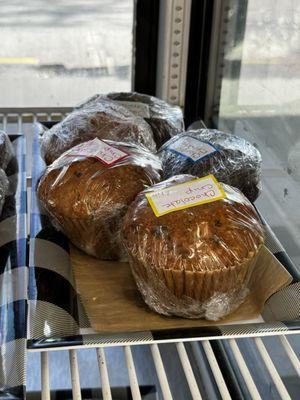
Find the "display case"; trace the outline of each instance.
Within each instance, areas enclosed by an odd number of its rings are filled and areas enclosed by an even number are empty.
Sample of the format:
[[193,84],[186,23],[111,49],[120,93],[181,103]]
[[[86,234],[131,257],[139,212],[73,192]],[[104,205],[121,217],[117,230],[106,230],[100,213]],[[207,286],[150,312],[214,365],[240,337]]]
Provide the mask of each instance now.
[[[131,70],[106,67],[109,74],[126,70],[135,90],[159,97],[182,108],[187,129],[216,128],[243,137],[259,149],[262,155],[262,194],[254,204],[262,219],[266,236],[266,245],[271,255],[283,268],[289,278],[266,302],[264,310],[254,318],[216,323],[192,323],[161,326],[130,331],[98,331],[93,328],[74,278],[68,239],[52,225],[37,205],[36,188],[44,165],[39,154],[39,137],[44,129],[62,120],[73,108],[66,104],[55,107],[33,107],[29,104],[22,107],[4,107],[0,108],[2,129],[8,132],[14,144],[18,171],[12,175],[12,181],[17,182],[15,193],[15,213],[0,219],[0,260],[4,259],[1,289],[1,398],[26,398],[173,399],[297,399],[300,387],[300,302],[300,236],[298,222],[300,152],[298,148],[298,102],[300,93],[297,66],[298,22],[299,7],[291,1],[284,3],[266,1],[263,5],[256,0],[172,1],[168,2],[139,0],[134,3]],[[15,238],[2,246],[3,238],[10,234]],[[82,3],[82,13],[89,12]],[[118,13],[116,20],[122,19]]]

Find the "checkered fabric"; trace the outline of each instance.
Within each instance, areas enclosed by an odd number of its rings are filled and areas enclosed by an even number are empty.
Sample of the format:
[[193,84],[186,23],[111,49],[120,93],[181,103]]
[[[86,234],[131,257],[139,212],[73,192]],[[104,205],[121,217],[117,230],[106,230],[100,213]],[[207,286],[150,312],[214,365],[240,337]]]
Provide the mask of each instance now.
[[25,139],[20,135],[10,136],[14,148],[15,156],[10,162],[6,170],[10,183],[9,192],[6,198],[2,213],[0,217],[0,289],[1,293],[0,304],[0,397],[15,399],[25,398],[25,376],[27,324],[27,284],[28,272],[26,258],[27,237],[26,226],[26,184],[25,161]]

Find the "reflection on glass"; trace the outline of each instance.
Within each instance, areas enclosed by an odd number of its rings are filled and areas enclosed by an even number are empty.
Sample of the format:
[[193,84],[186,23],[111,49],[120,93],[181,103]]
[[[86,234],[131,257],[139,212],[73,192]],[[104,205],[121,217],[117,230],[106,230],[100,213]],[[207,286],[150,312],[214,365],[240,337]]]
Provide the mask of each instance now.
[[65,0],[61,2],[53,2],[46,0],[33,0],[25,1],[17,0],[12,2],[6,1],[1,4],[0,22],[1,36],[0,61],[0,90],[2,94],[0,102],[0,107],[24,107],[33,106],[40,107],[63,106],[72,106],[97,92],[129,90],[131,85],[132,32],[133,16],[133,0]]
[[230,130],[243,136],[259,147],[263,157],[263,195],[256,203],[296,263],[300,265],[300,136],[299,128],[300,100],[300,3],[292,0],[283,1],[277,0],[252,0],[244,1],[230,0],[226,15],[227,21],[224,38],[225,52],[223,63],[221,94],[218,123],[219,127],[225,130]]

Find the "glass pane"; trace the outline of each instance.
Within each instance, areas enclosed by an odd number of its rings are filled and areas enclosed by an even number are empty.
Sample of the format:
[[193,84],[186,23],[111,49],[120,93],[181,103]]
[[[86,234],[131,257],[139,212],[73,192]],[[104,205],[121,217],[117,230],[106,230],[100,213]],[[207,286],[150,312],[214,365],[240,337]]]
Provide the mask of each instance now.
[[85,98],[98,92],[129,90],[131,86],[133,8],[133,0],[65,0],[61,2],[44,0],[30,0],[26,1],[17,0],[2,2],[0,14],[1,43],[0,52],[0,107],[50,106],[72,106]]
[[292,0],[283,1],[279,0],[250,0],[246,1],[230,0],[226,9],[223,45],[225,44],[221,88],[221,94],[217,125],[224,130],[229,130],[248,139],[260,149],[263,159],[263,193],[257,201],[257,205],[295,262],[300,266],[300,133],[299,128],[300,114],[300,2]]

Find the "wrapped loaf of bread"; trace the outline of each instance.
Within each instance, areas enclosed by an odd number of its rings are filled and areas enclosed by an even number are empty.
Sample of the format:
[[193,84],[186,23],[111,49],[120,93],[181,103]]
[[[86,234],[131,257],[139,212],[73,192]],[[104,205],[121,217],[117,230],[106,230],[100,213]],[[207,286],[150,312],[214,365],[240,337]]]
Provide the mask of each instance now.
[[9,186],[9,182],[7,177],[4,171],[0,167],[0,216],[1,216],[6,195],[7,195]]
[[97,138],[76,146],[65,153],[52,164],[41,178],[38,188],[38,195],[42,205],[53,218],[55,223],[77,247],[89,254],[104,260],[124,259],[123,248],[120,243],[120,230],[123,217],[138,193],[160,180],[161,166],[159,159],[145,148],[131,144],[111,141],[102,141]]
[[102,98],[96,103],[89,104],[72,112],[63,120],[50,129],[45,131],[41,140],[41,153],[47,164],[49,165],[63,153],[78,144],[95,138],[132,143],[142,145],[151,151],[156,152],[156,147],[150,126],[140,117],[136,116],[126,108],[119,104],[108,99]]
[[158,153],[162,161],[164,174],[165,179],[178,174],[189,174],[200,177],[212,174],[220,181],[240,189],[243,193],[250,201],[254,202],[258,196],[261,190],[261,166],[262,160],[259,151],[250,143],[243,138],[216,130],[204,129],[192,130],[176,136],[165,143]]
[[[168,140],[173,136],[184,131],[184,124],[183,115],[180,107],[169,104],[166,102],[153,96],[148,95],[135,92],[114,92],[106,95],[106,97],[117,102],[127,108],[137,116],[142,117],[150,125],[153,132],[154,139],[158,149]],[[97,102],[103,98],[103,95],[95,95],[79,106],[79,108],[87,105],[88,104],[97,104]]]
[[241,304],[248,293],[247,284],[252,271],[253,262],[264,241],[264,233],[259,217],[251,204],[239,190],[217,182],[212,175],[200,180],[190,175],[179,175],[157,184],[139,194],[124,218],[122,232],[124,246],[128,253],[132,271],[138,288],[149,307],[159,313],[166,315],[174,315],[187,318],[202,318],[217,320],[231,312]]
[[0,131],[0,168],[4,170],[6,170],[7,167],[14,154],[13,148],[9,138],[7,134],[3,131]]

